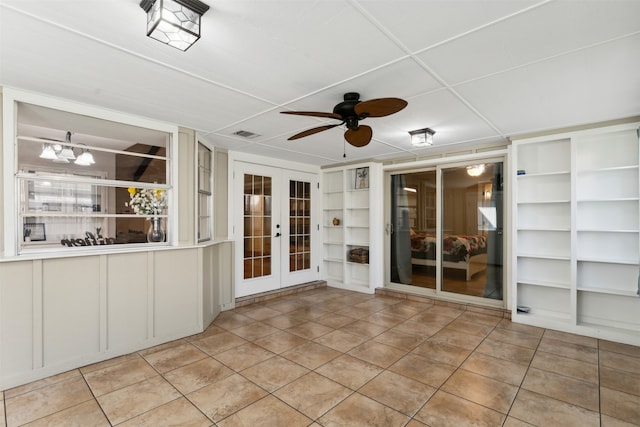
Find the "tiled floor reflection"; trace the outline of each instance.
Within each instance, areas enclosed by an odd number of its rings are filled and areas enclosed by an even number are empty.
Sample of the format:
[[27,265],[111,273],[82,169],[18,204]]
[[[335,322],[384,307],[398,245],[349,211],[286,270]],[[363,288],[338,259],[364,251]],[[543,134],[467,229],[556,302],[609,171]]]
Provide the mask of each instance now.
[[246,426],[285,427],[306,426],[529,426],[621,426],[640,425],[640,347],[636,347],[511,323],[504,319],[442,306],[379,295],[367,295],[329,288],[321,288],[223,312],[206,331],[201,334],[72,371],[0,393],[0,426]]

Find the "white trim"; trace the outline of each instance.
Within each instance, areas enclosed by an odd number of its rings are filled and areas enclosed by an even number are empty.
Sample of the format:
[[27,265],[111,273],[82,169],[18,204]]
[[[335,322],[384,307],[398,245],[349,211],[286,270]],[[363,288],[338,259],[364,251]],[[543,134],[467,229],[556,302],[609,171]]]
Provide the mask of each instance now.
[[419,161],[394,164],[383,165],[383,172],[403,171],[405,173],[409,173],[414,170],[421,170],[426,167],[447,166],[447,167],[452,166],[457,163],[465,163],[469,161],[482,159],[482,160],[493,157],[506,156],[508,152],[507,148],[499,149],[500,150],[481,152],[461,155],[457,156],[433,158]]
[[236,161],[240,161],[246,163],[250,163],[284,169],[318,174],[321,172],[321,168],[315,165],[289,161],[282,159],[267,157],[234,151],[229,151],[229,164],[232,165]]
[[637,129],[640,125],[640,121],[634,121],[632,122],[610,126],[604,125],[587,129],[572,131],[568,131],[561,133],[538,136],[528,138],[526,137],[522,138],[512,137],[512,142],[525,143],[544,142],[565,139],[571,139],[584,136],[595,135],[602,133],[611,133],[620,131]]
[[[215,146],[208,142],[200,139],[197,132],[195,137],[194,158],[194,170],[195,194],[194,225],[194,242],[197,244],[202,244],[213,240],[215,236],[215,211],[214,207],[215,191]],[[200,216],[200,211],[199,164],[199,146],[201,145],[210,151],[210,173],[209,175],[211,195],[208,199],[208,203],[210,236],[208,239],[200,240],[199,234]]]
[[172,124],[158,121],[135,115],[120,112],[78,102],[36,93],[14,88],[3,86],[3,96],[7,99],[11,99],[11,102],[22,102],[78,114],[136,126],[169,133],[177,132],[179,126]]

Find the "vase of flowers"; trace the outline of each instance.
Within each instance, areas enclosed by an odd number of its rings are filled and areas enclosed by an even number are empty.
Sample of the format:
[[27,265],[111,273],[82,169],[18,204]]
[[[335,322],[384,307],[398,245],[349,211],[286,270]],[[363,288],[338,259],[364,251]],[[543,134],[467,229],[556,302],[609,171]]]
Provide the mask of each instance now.
[[160,216],[167,207],[166,191],[159,189],[144,189],[130,187],[128,191],[130,195],[130,200],[125,205],[131,207],[136,214],[141,215],[145,215],[150,222],[150,225],[147,234],[147,240],[150,242],[163,242],[166,236],[163,226],[163,218]]

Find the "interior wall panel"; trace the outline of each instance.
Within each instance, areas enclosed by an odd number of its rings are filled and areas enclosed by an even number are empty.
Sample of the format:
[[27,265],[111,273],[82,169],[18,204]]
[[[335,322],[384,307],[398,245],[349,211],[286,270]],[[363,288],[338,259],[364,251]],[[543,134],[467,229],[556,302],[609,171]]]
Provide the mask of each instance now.
[[131,343],[140,343],[150,338],[147,333],[148,327],[148,287],[147,282],[149,274],[147,267],[147,261],[148,253],[113,254],[108,257],[107,272],[107,317],[108,321],[107,334],[107,349],[112,350],[125,347]]
[[90,257],[66,258],[44,260],[42,272],[43,294],[43,359],[45,366],[82,358],[100,351],[100,293],[99,272],[100,264],[98,256]]
[[199,271],[197,249],[186,249],[182,250],[160,251],[151,253],[154,258],[153,262],[154,268],[154,336],[171,337],[183,336],[189,333],[196,333],[201,326],[201,308],[199,292],[202,288],[198,283]]
[[33,287],[32,262],[17,262],[1,266],[0,271],[0,370],[3,376],[11,373],[20,372],[31,369],[33,361]]

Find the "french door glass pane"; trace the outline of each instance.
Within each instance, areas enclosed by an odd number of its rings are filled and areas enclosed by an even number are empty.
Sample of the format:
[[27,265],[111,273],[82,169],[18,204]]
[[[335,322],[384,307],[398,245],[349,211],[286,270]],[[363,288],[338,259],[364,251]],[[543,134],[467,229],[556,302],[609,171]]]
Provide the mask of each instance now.
[[244,279],[266,276],[271,274],[271,189],[271,178],[264,176],[244,174],[244,248],[243,252],[244,260]]
[[291,272],[310,269],[311,233],[310,226],[311,216],[311,187],[309,182],[290,180],[289,205],[289,271]]

